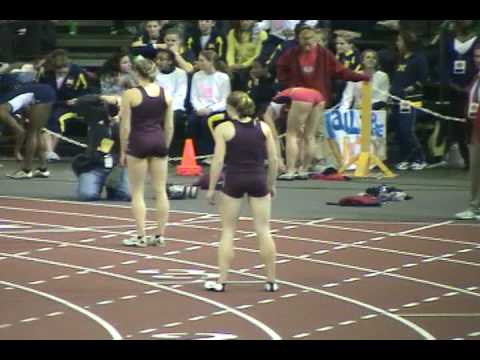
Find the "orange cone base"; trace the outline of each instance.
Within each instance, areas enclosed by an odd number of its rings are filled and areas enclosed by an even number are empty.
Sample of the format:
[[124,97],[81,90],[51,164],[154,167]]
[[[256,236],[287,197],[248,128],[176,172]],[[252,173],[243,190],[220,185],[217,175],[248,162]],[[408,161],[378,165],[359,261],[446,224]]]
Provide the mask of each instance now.
[[178,165],[176,169],[176,174],[180,176],[198,176],[202,175],[204,169],[200,166],[186,166]]

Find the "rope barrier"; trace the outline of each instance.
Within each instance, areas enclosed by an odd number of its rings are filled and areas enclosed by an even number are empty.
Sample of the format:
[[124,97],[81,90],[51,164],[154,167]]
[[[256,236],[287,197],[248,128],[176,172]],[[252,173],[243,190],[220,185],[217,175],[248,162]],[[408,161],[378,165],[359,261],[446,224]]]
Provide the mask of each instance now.
[[467,119],[443,115],[415,104],[409,101],[393,95],[391,93],[387,92],[375,87],[372,88],[384,95],[386,95],[390,98],[396,100],[400,102],[407,103],[412,107],[413,107],[420,111],[424,112],[441,119],[465,123]]

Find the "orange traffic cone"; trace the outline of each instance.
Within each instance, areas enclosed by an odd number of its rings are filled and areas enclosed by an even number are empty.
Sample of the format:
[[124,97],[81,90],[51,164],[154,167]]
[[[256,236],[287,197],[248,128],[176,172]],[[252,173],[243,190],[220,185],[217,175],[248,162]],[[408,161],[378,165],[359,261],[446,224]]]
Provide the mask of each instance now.
[[200,176],[203,171],[202,167],[197,164],[195,152],[192,139],[186,139],[181,164],[177,166],[176,171],[177,175],[182,176]]

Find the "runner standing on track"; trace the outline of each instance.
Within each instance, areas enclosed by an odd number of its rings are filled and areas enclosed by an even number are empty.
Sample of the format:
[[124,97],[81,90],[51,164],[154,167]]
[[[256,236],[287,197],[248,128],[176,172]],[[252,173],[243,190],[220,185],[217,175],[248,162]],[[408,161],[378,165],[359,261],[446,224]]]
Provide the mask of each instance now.
[[474,50],[474,62],[478,72],[469,91],[468,104],[468,120],[472,122],[473,127],[470,152],[471,192],[471,197],[470,208],[463,212],[456,214],[456,218],[462,220],[480,220],[480,113],[479,109],[480,99],[480,45],[477,45]]
[[[323,133],[323,115],[325,104],[325,99],[319,91],[312,89],[300,87],[295,87],[284,90],[277,94],[272,101],[264,116],[265,121],[268,123],[276,135],[276,131],[274,122],[281,114],[283,105],[289,108],[286,127],[286,172],[278,177],[279,180],[291,181],[297,179],[304,180],[308,179],[308,170],[311,165],[315,152],[317,129],[320,125],[320,132]],[[275,135],[278,155],[280,159],[280,139]],[[280,167],[284,168],[283,161],[280,161]],[[300,156],[302,148],[304,152],[303,156]]]
[[[227,98],[227,114],[231,120],[218,125],[215,129],[215,149],[211,167],[209,189],[206,197],[211,204],[215,205],[215,188],[225,161],[226,166],[223,193],[219,206],[219,210],[222,220],[222,231],[218,255],[220,276],[217,282],[207,281],[204,286],[208,290],[218,292],[224,292],[229,270],[234,255],[233,240],[240,213],[243,197],[247,194],[260,247],[260,254],[266,266],[267,280],[265,287],[266,291],[275,291],[279,289],[275,281],[275,268],[276,248],[270,232],[271,200],[275,193],[275,183],[277,172],[277,156],[275,142],[270,128],[267,124],[252,118],[255,111],[255,106],[253,101],[245,92],[235,91]],[[265,167],[265,159],[268,159],[268,172]]]
[[[173,136],[173,116],[172,101],[155,82],[157,71],[156,64],[152,61],[139,56],[133,62],[133,69],[140,86],[126,91],[122,97],[121,112],[121,147],[120,164],[127,167],[132,198],[132,211],[136,221],[137,235],[123,241],[123,245],[144,247],[148,245],[164,244],[164,233],[168,218],[169,202],[166,191],[166,186],[168,171],[168,157],[169,149]],[[146,209],[144,197],[145,183],[148,172],[152,178],[152,184],[155,190],[158,227],[154,239],[147,238],[145,230]]]
[[[34,177],[47,178],[51,175],[48,171],[44,148],[44,144],[41,140],[41,132],[45,125],[51,113],[52,105],[56,100],[55,92],[49,85],[41,84],[28,84],[20,87],[5,95],[0,102],[0,121],[4,122],[14,130],[17,137],[17,141],[22,141],[25,137],[25,155],[23,159],[21,168],[13,173],[6,176],[10,178],[18,180],[23,179],[30,179]],[[24,129],[17,121],[13,114],[24,112],[29,120]],[[34,157],[38,150],[40,161],[40,167],[32,172]]]

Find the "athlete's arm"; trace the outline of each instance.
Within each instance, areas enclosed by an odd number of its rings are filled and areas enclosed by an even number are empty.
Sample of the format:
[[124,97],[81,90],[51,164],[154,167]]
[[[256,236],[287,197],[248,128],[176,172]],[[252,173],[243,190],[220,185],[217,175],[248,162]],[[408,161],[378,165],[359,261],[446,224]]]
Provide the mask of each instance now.
[[278,173],[278,163],[277,152],[274,138],[272,133],[271,128],[264,123],[260,123],[262,127],[262,131],[264,132],[266,139],[266,144],[268,164],[268,170],[267,185],[270,192],[274,197],[275,191],[276,180]]
[[164,131],[166,144],[169,149],[170,146],[173,138],[174,130],[174,124],[173,105],[173,101],[171,97],[169,96],[165,96],[166,103],[167,105],[165,117]]

